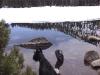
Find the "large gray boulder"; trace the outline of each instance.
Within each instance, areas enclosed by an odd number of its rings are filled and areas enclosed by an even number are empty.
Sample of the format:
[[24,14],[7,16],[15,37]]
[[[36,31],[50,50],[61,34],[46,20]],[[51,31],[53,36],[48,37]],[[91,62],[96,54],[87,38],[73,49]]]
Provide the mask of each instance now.
[[23,43],[19,45],[18,46],[30,49],[40,49],[44,50],[48,48],[52,45],[52,43],[48,41],[45,37],[38,37],[40,38],[36,38],[29,41],[25,43]]
[[100,68],[100,59],[98,59],[96,60],[92,62],[91,61],[91,66],[94,68]]
[[100,59],[99,54],[95,51],[89,51],[85,54],[84,59],[85,66],[86,65],[91,65],[92,62],[96,60]]

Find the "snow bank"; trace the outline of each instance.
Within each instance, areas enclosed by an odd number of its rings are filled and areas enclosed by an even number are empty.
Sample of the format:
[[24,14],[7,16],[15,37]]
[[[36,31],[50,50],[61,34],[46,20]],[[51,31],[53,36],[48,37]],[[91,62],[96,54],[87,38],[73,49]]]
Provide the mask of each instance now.
[[9,23],[10,21],[10,23],[13,22],[55,22],[70,21],[81,21],[88,20],[99,19],[100,17],[100,6],[89,6],[87,7],[85,6],[81,7],[83,6],[75,7],[57,7],[53,6],[51,7],[45,6],[47,7],[40,7],[24,8],[1,8],[0,11],[0,20],[3,19],[7,22]]

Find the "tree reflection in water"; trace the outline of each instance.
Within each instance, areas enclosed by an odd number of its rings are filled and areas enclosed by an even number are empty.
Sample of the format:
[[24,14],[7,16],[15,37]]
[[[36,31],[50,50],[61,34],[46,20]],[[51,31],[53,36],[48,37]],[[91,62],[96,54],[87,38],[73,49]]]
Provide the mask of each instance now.
[[[29,28],[33,29],[42,30],[48,29],[53,30],[51,29],[58,31],[60,31],[68,35],[70,35],[74,37],[75,38],[83,40],[92,44],[97,45],[98,42],[99,44],[100,39],[97,38],[100,38],[96,33],[96,29],[97,31],[100,27],[100,21],[99,20],[96,20],[92,21],[87,21],[73,22],[64,22],[50,23],[13,23],[11,24],[13,28],[14,27],[16,26]],[[99,58],[98,53],[97,53],[94,51],[90,52],[89,53],[89,62],[91,59],[91,62],[94,61]],[[36,55],[40,53],[45,58],[44,54],[42,53],[44,52],[38,51],[40,52],[35,52]],[[92,67],[90,63],[89,64],[94,70],[99,71],[97,69]],[[46,58],[45,60],[50,64],[47,60]],[[55,72],[54,69],[53,72]],[[44,74],[43,74],[41,75],[46,75]],[[87,56],[86,58],[88,58]]]
[[13,27],[17,26],[30,28],[33,29],[41,29],[39,30],[50,29],[51,30],[52,29],[62,32],[68,35],[70,35],[75,38],[80,39],[92,44],[97,45],[100,41],[100,36],[99,38],[100,35],[97,35],[96,31],[97,33],[97,31],[100,27],[100,21],[98,20],[94,20],[90,21],[86,21],[74,22],[61,22],[49,23],[51,22],[43,23],[12,23],[11,26]]
[[62,50],[56,50],[55,53],[57,58],[57,62],[55,66],[55,70],[50,63],[49,61],[48,63],[48,61],[45,57],[41,49],[37,49],[33,56],[33,60],[38,61],[39,61],[40,64],[39,69],[39,75],[60,75],[59,69],[62,65],[64,60],[64,57],[61,51]]
[[35,51],[33,56],[33,60],[38,61],[40,63],[39,70],[39,75],[60,75],[60,74],[59,70],[61,66],[62,66],[64,61],[64,57],[62,51],[61,50],[57,50],[56,49],[55,54],[57,58],[57,61],[55,67],[55,69],[53,68],[49,62],[45,57],[43,53],[43,49],[44,50],[48,48],[52,45],[52,43],[48,41],[45,37],[39,37],[41,38],[31,39],[33,40],[26,42],[28,43],[25,43],[21,44],[16,46],[18,46],[30,49],[36,49],[36,51]]

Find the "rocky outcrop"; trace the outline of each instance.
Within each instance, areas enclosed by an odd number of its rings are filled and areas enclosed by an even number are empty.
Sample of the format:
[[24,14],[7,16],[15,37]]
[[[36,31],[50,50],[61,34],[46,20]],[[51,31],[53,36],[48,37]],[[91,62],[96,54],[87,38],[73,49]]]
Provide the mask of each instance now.
[[18,46],[30,49],[42,49],[43,50],[49,48],[52,44],[52,43],[48,41],[45,37],[38,37],[40,38],[32,39],[32,40],[25,43],[23,43],[19,45]]
[[100,69],[100,58],[99,54],[95,51],[89,51],[85,54],[84,61],[85,65],[91,66],[93,69]]
[[85,65],[89,65],[94,61],[100,58],[98,53],[95,51],[89,51],[85,54],[84,59],[84,61]]
[[96,69],[100,69],[100,59],[98,59],[96,60],[92,62],[91,61],[91,66]]

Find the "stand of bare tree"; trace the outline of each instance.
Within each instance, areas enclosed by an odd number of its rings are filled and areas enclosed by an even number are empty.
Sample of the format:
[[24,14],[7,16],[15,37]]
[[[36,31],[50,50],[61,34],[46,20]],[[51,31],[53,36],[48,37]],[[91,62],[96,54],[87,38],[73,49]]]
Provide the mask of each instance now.
[[100,0],[0,0],[0,7],[16,7],[14,8],[21,7],[31,7],[44,6],[93,6],[100,5]]

